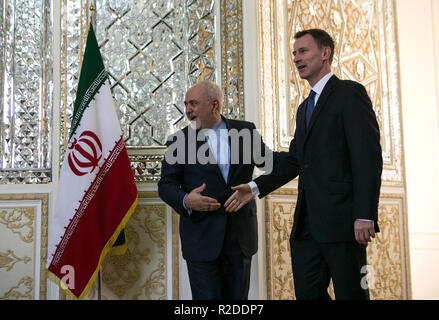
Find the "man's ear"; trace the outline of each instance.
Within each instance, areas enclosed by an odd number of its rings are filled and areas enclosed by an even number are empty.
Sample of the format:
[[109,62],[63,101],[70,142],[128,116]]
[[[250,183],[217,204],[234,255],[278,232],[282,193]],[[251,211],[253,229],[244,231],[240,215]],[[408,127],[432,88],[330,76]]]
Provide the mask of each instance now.
[[219,101],[215,99],[215,100],[212,101],[213,107],[212,111],[215,111],[220,112],[219,107]]
[[322,52],[322,56],[325,60],[329,61],[331,54],[331,48],[328,46],[324,46]]

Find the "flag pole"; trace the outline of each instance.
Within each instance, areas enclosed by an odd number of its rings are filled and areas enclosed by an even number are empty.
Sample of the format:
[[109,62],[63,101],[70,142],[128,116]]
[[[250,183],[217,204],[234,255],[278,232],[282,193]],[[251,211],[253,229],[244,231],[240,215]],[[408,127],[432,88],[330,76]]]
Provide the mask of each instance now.
[[102,290],[101,279],[102,274],[101,273],[101,266],[99,266],[98,277],[98,300],[102,300],[101,291]]
[[[96,30],[96,24],[95,26],[96,20],[96,11],[95,3],[93,0],[89,8],[90,12],[89,14],[90,20],[90,24],[94,27],[92,28]],[[98,294],[98,300],[102,300],[102,277],[101,266],[99,266],[98,276],[97,278],[98,284],[97,282],[98,287],[98,291],[97,296]],[[87,29],[87,33],[88,35],[88,31]]]

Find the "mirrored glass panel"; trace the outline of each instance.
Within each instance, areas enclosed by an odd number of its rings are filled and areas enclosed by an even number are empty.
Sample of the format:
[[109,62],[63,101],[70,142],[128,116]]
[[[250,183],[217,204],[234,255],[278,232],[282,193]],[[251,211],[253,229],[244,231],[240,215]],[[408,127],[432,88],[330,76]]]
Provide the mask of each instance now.
[[51,181],[51,124],[53,79],[52,81],[51,32],[52,27],[50,18],[51,2],[47,0],[14,1],[0,0],[0,86],[1,90],[0,99],[1,127],[0,133],[1,149],[0,184],[19,184],[46,183]]

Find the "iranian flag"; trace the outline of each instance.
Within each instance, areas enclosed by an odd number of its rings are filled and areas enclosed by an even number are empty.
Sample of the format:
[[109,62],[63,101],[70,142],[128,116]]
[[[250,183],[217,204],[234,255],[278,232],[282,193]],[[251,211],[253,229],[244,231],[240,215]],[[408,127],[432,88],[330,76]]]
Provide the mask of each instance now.
[[87,293],[97,275],[103,259],[114,247],[119,235],[123,236],[124,226],[137,205],[137,190],[112,97],[109,81],[92,27],[90,24],[75,103],[70,136],[61,170],[54,215],[50,221],[47,269],[51,278],[76,299],[82,299]]

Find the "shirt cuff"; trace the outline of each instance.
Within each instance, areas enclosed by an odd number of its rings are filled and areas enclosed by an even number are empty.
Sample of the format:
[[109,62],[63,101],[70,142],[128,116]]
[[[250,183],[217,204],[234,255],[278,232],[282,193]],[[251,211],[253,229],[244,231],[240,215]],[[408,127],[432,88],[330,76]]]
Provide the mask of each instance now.
[[374,220],[364,219],[356,219],[356,220],[368,222],[372,221]]
[[253,197],[256,198],[260,193],[259,189],[257,185],[254,181],[250,181],[248,184],[249,188],[250,187]]
[[185,200],[188,194],[186,194],[183,199],[183,205],[184,209],[188,212],[189,216],[192,212],[192,210],[187,208],[186,208],[185,204]]

